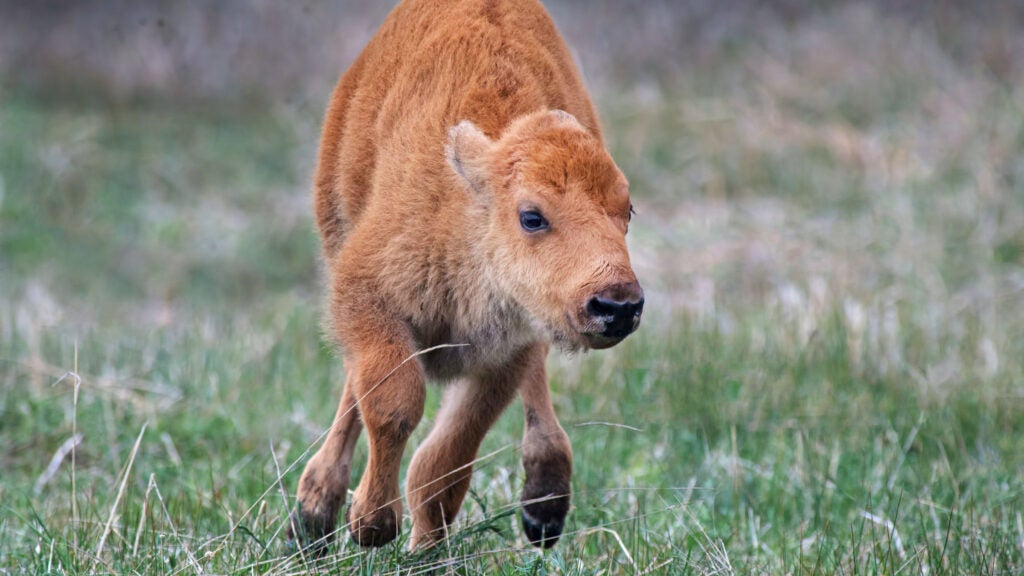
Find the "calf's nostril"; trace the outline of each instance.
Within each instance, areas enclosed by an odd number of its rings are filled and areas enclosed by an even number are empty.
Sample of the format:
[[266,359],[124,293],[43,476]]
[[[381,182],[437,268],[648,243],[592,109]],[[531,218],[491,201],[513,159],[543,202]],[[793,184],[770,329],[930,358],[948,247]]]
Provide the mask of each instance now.
[[642,313],[645,301],[642,297],[634,306],[633,316],[640,317]]
[[620,307],[620,303],[613,300],[597,297],[593,297],[587,302],[587,313],[594,317],[598,317],[615,316]]
[[625,318],[632,318],[641,316],[644,302],[642,298],[639,302],[619,301],[598,297],[593,297],[588,302],[586,308],[588,314],[593,317],[611,317],[616,319]]

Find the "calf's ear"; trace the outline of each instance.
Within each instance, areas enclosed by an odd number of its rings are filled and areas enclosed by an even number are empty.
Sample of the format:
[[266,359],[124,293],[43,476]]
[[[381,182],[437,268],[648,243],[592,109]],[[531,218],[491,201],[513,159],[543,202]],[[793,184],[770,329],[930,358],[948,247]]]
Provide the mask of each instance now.
[[582,125],[575,116],[563,110],[557,109],[552,109],[547,113],[558,122],[572,125],[581,129],[584,127]]
[[491,140],[471,122],[464,120],[448,130],[448,140],[445,151],[447,161],[454,171],[466,181],[472,189],[479,193],[484,193],[487,189],[488,178],[487,163],[489,152],[493,144]]

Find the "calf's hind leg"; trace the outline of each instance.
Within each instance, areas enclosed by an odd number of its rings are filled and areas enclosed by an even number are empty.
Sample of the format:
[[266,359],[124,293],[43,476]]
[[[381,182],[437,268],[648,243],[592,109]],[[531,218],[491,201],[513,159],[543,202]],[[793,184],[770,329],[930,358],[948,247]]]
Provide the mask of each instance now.
[[298,517],[294,518],[288,532],[289,539],[295,539],[302,545],[322,550],[333,535],[339,510],[344,504],[350,477],[352,454],[362,428],[356,401],[352,391],[351,372],[349,372],[337,413],[331,428],[323,444],[307,465],[299,482],[297,497]]
[[379,316],[364,316],[359,319],[360,333],[367,335],[370,342],[346,342],[355,362],[354,390],[362,419],[369,437],[369,455],[366,469],[354,495],[347,517],[352,538],[362,546],[381,546],[396,538],[401,528],[402,506],[398,482],[401,460],[408,438],[422,417],[425,398],[425,385],[422,367],[412,356],[413,350],[408,338],[396,324],[381,322]]
[[543,362],[524,380],[520,390],[526,421],[522,446],[522,458],[525,475],[525,482],[522,494],[522,522],[525,534],[532,544],[546,548],[553,546],[560,537],[570,505],[572,462],[572,453],[569,438],[559,423],[551,402],[549,387]]
[[400,323],[388,321],[385,315],[366,303],[352,299],[336,302],[335,327],[350,327],[340,334],[346,349],[347,382],[334,427],[324,445],[307,466],[299,485],[300,517],[296,527],[308,532],[307,541],[322,539],[332,533],[338,510],[344,501],[352,450],[361,428],[365,425],[369,438],[369,455],[367,465],[348,511],[347,520],[352,538],[362,546],[380,546],[394,539],[400,531],[402,511],[398,481],[400,463],[407,439],[421,418],[425,395],[424,378],[420,364],[412,358],[413,350],[408,337]]

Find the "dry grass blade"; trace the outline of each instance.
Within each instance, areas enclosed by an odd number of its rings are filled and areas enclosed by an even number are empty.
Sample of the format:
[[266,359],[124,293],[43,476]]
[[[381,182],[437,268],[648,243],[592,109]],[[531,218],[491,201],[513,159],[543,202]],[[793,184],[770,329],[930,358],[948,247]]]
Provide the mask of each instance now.
[[603,533],[610,534],[618,544],[620,549],[634,571],[637,571],[637,567],[635,561],[622,540],[621,536],[616,531],[606,527],[600,526],[579,531],[578,533],[581,538],[596,533]]
[[[286,523],[291,528],[292,534],[300,534],[299,530],[295,523],[294,515],[290,513],[290,506],[286,490],[281,480],[282,476],[279,460],[272,442],[269,447],[276,473],[277,484],[285,513]],[[305,552],[304,547],[299,546],[297,552],[305,565],[308,561]],[[280,534],[281,526],[274,532],[273,540]]]
[[65,441],[57,450],[54,454],[45,470],[38,478],[33,488],[33,493],[37,495],[41,493],[45,485],[50,482],[59,469],[61,464],[67,455],[75,449],[80,444],[84,436],[80,433],[76,433]]
[[575,424],[574,427],[602,426],[625,429],[637,432],[644,432],[644,430],[633,426],[621,423],[606,422],[600,421],[591,421],[589,422],[584,422]]
[[132,549],[132,556],[138,557],[138,549],[147,513],[149,496],[155,485],[155,473],[151,473],[143,500],[142,506],[139,517],[139,521]]
[[110,512],[101,537],[99,541],[95,555],[98,558],[102,557],[104,546],[113,524],[117,511],[131,472],[140,445],[148,424],[147,422],[142,427],[134,444],[125,468],[117,494],[111,507]]

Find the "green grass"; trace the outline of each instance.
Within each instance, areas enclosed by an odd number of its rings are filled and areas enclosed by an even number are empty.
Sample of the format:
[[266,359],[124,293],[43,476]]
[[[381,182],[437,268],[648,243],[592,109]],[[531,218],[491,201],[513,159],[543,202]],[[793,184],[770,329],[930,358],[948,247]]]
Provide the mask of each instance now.
[[[1024,116],[1014,89],[946,55],[925,36],[866,12],[838,10],[786,35],[752,38],[708,57],[707,82],[667,83],[651,94],[596,90],[613,152],[632,182],[638,213],[630,230],[631,251],[650,306],[642,331],[612,350],[550,360],[554,401],[575,452],[574,505],[562,542],[546,553],[527,546],[518,525],[520,406],[512,406],[485,440],[462,515],[445,547],[426,553],[406,552],[404,538],[379,550],[360,550],[343,537],[330,557],[314,562],[286,549],[283,533],[301,469],[333,415],[344,371],[320,333],[318,258],[307,193],[320,104],[306,111],[180,107],[171,102],[79,107],[9,93],[0,112],[0,573],[202,573],[481,574],[1018,574],[1024,569]],[[863,54],[860,85],[836,77],[835,58]],[[424,439],[439,399],[434,388],[412,445]],[[367,456],[364,439],[355,453],[357,477]]]
[[[366,553],[345,542],[322,566],[323,571],[380,573],[453,560],[457,573],[627,573],[651,567],[662,573],[708,573],[728,562],[738,573],[777,572],[870,574],[903,571],[956,574],[1002,573],[1022,566],[1019,517],[1024,501],[1019,455],[1023,424],[1018,389],[1009,378],[968,382],[940,402],[923,398],[918,384],[902,375],[865,375],[852,364],[843,323],[832,317],[802,351],[794,352],[775,342],[727,335],[686,323],[657,335],[642,335],[609,358],[592,355],[554,366],[556,401],[576,452],[575,500],[566,537],[555,551],[542,555],[524,546],[513,514],[521,479],[516,446],[522,431],[520,412],[512,408],[486,440],[466,510],[450,549],[422,559],[397,545]],[[34,344],[10,339],[4,342],[0,420],[5,440],[2,537],[5,568],[29,573],[102,571],[119,573],[242,572],[280,573],[297,569],[301,560],[288,557],[280,535],[304,453],[331,417],[340,370],[319,340],[313,311],[294,301],[254,322],[208,328],[172,327],[146,331],[110,328],[86,332],[77,338],[77,372],[83,378],[75,405],[75,376],[60,378],[62,370],[75,368],[75,343],[58,330],[44,330]],[[75,477],[67,460],[38,493],[32,489],[49,458],[76,430],[85,438],[75,451]],[[115,501],[115,520],[101,555],[95,554]],[[125,492],[117,503],[119,483],[131,464]],[[141,432],[138,454],[129,457]]]

